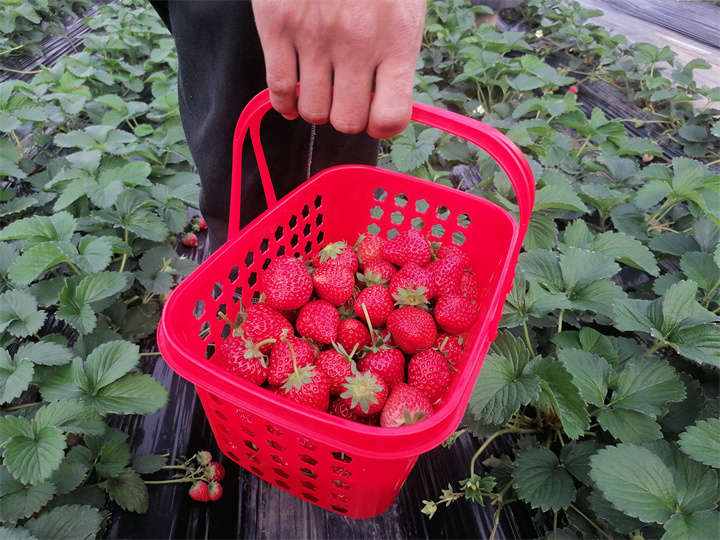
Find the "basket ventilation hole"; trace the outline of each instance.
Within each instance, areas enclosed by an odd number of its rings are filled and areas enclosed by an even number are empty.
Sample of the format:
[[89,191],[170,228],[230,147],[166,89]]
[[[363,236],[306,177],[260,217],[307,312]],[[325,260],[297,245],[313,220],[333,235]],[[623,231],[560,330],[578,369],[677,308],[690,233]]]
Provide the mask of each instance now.
[[285,246],[282,246],[282,245],[278,248],[277,252],[277,256],[280,257],[284,255],[285,253]]
[[348,509],[345,508],[338,505],[331,505],[331,508],[337,512],[344,514],[348,512]]
[[446,219],[449,217],[450,213],[449,209],[445,206],[441,206],[436,209],[436,214],[438,218],[442,219]]
[[331,469],[334,473],[341,477],[348,478],[352,476],[352,473],[346,469],[342,467],[336,466],[332,466]]
[[393,228],[394,229],[389,230],[387,234],[388,240],[390,240],[399,234],[399,232],[398,230]]
[[228,418],[220,411],[216,409],[215,413],[218,418],[225,422],[229,422]]
[[210,328],[210,324],[208,322],[204,322],[201,326],[199,333],[199,337],[204,340],[205,339],[209,337]]
[[444,227],[441,225],[437,224],[432,227],[431,230],[432,235],[438,238],[440,238],[444,235],[445,231]]
[[218,282],[216,282],[213,287],[213,289],[211,295],[214,300],[218,299],[222,293],[222,283]]
[[[398,225],[403,223],[404,219],[404,215],[400,211],[396,211],[391,214],[391,222]],[[420,218],[416,218],[414,219],[418,219]]]
[[381,219],[384,214],[384,210],[379,206],[374,207],[370,209],[370,214],[372,218],[377,220]]
[[[233,435],[233,433],[231,429],[227,426],[223,424],[219,424],[219,428],[224,434],[229,435]],[[227,443],[230,441],[226,440],[226,444]]]
[[322,197],[319,195],[315,198],[314,205],[316,209],[320,208],[320,207],[322,203]]
[[245,265],[248,269],[254,262],[254,252],[250,251],[247,255],[245,259]]
[[272,424],[268,424],[265,426],[268,432],[278,437],[278,438],[282,438],[284,436],[284,432],[283,432],[278,428]]
[[417,201],[416,200],[415,207],[416,211],[420,213],[424,213],[428,210],[430,206],[425,199],[421,199]]
[[408,202],[408,198],[405,194],[401,193],[395,196],[395,202],[396,206],[402,207],[406,206]]
[[323,214],[319,214],[316,216],[315,225],[319,227],[323,222]]
[[287,461],[280,456],[275,454],[271,454],[271,459],[278,464],[284,467],[287,467],[288,465]]
[[307,439],[301,438],[299,439],[298,440],[298,444],[304,448],[309,449],[307,450],[313,451],[317,450],[317,446],[311,441]]
[[257,272],[252,271],[248,279],[248,285],[252,287],[257,283]]
[[272,440],[269,439],[268,442],[271,447],[281,452],[285,452],[285,447],[276,441]]
[[296,247],[299,243],[299,236],[296,234],[294,234],[291,239],[290,244],[292,247]]
[[290,220],[289,223],[289,228],[292,229],[296,227],[298,222],[297,216],[293,215]]
[[198,319],[203,315],[205,311],[204,302],[203,300],[198,300],[195,305],[195,307],[193,311],[195,318]]
[[256,455],[251,453],[247,453],[246,455],[250,461],[259,465],[262,465],[262,462]]
[[301,483],[303,486],[311,491],[317,491],[317,486],[311,482],[307,481],[301,481]]
[[463,233],[461,232],[457,232],[452,234],[452,242],[458,246],[462,246],[464,243],[466,239]]
[[376,201],[383,202],[386,198],[388,194],[386,190],[382,188],[379,188],[375,190],[373,194]]
[[258,303],[260,299],[261,293],[259,290],[255,290],[257,291],[254,291],[250,301],[251,301],[251,304],[256,304]]
[[315,472],[308,468],[300,468],[300,472],[304,475],[310,478],[315,479],[319,476]]
[[221,336],[225,341],[228,337],[232,332],[232,329],[229,324],[225,324],[221,333]]
[[311,253],[312,249],[312,242],[310,241],[308,241],[305,246],[305,247],[304,251],[306,255]]
[[[209,343],[205,350],[205,355],[206,359],[210,359],[214,355],[215,349],[215,344],[216,343],[213,342]],[[203,336],[204,331],[201,331],[200,334],[203,339],[204,339],[208,336],[207,335]],[[209,324],[207,329],[208,331],[209,329]]]
[[233,301],[236,303],[241,301],[242,297],[242,287],[236,287],[235,291],[233,295]]
[[319,501],[319,499],[310,493],[302,492],[302,496],[306,499],[314,503],[320,502]]
[[378,235],[381,231],[380,227],[376,224],[373,223],[368,225],[367,230],[368,234],[374,235]]
[[231,283],[238,279],[239,273],[239,269],[237,266],[233,266],[228,276],[228,278]]
[[314,459],[312,456],[305,454],[300,454],[299,456],[301,460],[302,461],[312,466],[316,466],[318,464],[318,460]]
[[221,406],[225,405],[224,404],[224,401],[220,398],[217,396],[213,394],[209,394],[210,399],[217,404]]
[[310,210],[310,209],[308,205],[305,205],[302,210],[301,214],[304,219],[305,219],[309,216]]
[[253,466],[249,467],[251,468],[252,472],[261,477],[265,476],[264,475],[264,472],[258,468]]
[[236,462],[240,460],[239,459],[233,452],[225,450],[227,451],[223,452],[231,459]]
[[471,221],[472,221],[469,215],[465,213],[458,215],[458,226],[465,228],[469,227],[471,225]]
[[272,260],[271,258],[266,258],[263,263],[262,268],[264,270],[266,270],[270,264],[271,264]]
[[424,226],[424,222],[420,217],[416,217],[411,220],[412,228],[417,230],[421,230]]
[[274,466],[273,470],[275,473],[277,475],[281,477],[286,479],[290,476],[285,470],[275,467]]
[[317,244],[320,245],[323,243],[324,235],[325,234],[321,231],[319,231],[316,240]]
[[310,234],[312,230],[311,224],[310,223],[306,223],[304,228],[303,229],[303,235],[307,238]]
[[350,501],[349,496],[348,498],[345,494],[333,492],[331,494],[333,498],[341,502],[345,503],[349,503]]
[[287,483],[280,479],[275,479],[275,483],[280,487],[286,490],[290,490],[291,488]]
[[345,491],[349,491],[351,488],[351,486],[341,480],[337,479],[336,479],[332,481],[332,482],[334,486]]
[[278,226],[275,233],[275,238],[278,242],[281,239],[284,233],[284,230],[282,226]]
[[350,463],[354,460],[351,457],[346,454],[342,452],[332,452],[332,454],[333,458],[339,461],[346,463]]
[[260,247],[260,251],[263,253],[267,252],[269,248],[269,240],[266,238],[264,238],[261,242]]
[[242,425],[241,424],[241,429],[249,436],[253,438],[257,437],[256,436],[255,432],[246,426]]
[[259,449],[252,441],[248,440],[245,440],[243,441],[246,446],[252,450],[257,452]]

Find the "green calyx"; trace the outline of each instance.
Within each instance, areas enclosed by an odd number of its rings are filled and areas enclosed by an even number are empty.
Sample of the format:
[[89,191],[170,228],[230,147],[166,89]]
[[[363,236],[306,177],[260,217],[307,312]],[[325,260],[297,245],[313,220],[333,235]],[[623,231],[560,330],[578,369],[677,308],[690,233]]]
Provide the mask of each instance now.
[[364,373],[358,373],[353,376],[346,377],[347,382],[343,385],[346,389],[339,397],[346,399],[351,398],[351,408],[355,408],[359,405],[363,413],[367,413],[371,404],[377,404],[378,400],[375,394],[383,390],[383,386],[377,383],[377,377],[373,376],[369,371]]
[[425,294],[427,292],[427,288],[423,286],[418,286],[410,285],[405,288],[398,288],[398,292],[393,295],[397,306],[413,306],[421,308],[425,308],[429,306],[429,301]]

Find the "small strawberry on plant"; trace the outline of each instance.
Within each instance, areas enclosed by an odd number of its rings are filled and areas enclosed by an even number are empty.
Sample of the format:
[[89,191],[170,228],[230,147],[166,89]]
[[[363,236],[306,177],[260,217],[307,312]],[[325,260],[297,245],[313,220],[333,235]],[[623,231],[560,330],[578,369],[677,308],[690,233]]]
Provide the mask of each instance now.
[[577,94],[578,92],[578,87],[575,85],[573,85],[568,88],[568,92],[572,93],[573,94]]
[[191,498],[197,501],[202,502],[207,502],[210,500],[210,496],[207,482],[203,480],[198,480],[193,483],[188,492]]
[[209,451],[200,451],[195,454],[194,458],[197,460],[200,465],[208,465],[212,462],[213,456]]
[[217,462],[212,462],[205,466],[204,475],[208,482],[220,482],[225,476],[225,468],[221,463]]
[[209,501],[217,501],[222,497],[223,491],[222,487],[220,483],[216,481],[210,481],[208,485],[208,497]]
[[198,239],[196,234],[192,232],[189,232],[183,236],[182,242],[184,246],[194,248],[198,246]]

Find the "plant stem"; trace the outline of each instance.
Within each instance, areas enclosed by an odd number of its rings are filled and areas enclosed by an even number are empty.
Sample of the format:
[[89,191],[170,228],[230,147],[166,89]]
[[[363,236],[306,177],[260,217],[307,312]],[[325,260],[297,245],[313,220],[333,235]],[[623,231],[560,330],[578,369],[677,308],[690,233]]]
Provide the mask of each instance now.
[[644,356],[647,357],[651,356],[652,354],[665,345],[664,343],[657,340],[656,340],[653,346],[646,352]]
[[612,540],[612,538],[604,531],[592,520],[581,511],[574,505],[570,503],[570,508],[583,518],[605,538],[608,540]]
[[535,433],[539,431],[536,429],[529,429],[511,428],[507,428],[496,432],[489,436],[476,452],[472,458],[470,466],[471,470],[471,475],[475,476],[475,463],[479,457],[494,439],[502,435],[510,433],[516,433],[520,434],[525,433]]
[[529,350],[534,354],[534,350],[530,338],[528,326],[526,321],[524,321],[523,324],[524,333],[526,342],[527,345]]
[[557,333],[558,332],[559,334],[562,330],[563,321],[564,311],[566,310],[562,309],[561,310],[558,317]]

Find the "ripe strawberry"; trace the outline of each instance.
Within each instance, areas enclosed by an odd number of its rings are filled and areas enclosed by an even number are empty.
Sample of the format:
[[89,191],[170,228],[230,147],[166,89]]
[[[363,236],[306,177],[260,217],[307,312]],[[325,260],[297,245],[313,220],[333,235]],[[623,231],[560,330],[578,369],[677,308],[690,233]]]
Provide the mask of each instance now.
[[435,403],[444,396],[450,386],[451,376],[451,370],[447,359],[445,355],[435,349],[427,349],[414,355],[408,363],[408,378],[407,383],[412,386],[416,387],[423,391],[431,403]]
[[318,297],[329,302],[334,306],[340,306],[347,302],[352,295],[355,284],[355,274],[347,267],[335,264],[324,264],[317,268],[312,275],[312,280],[315,291]]
[[393,295],[399,294],[399,289],[407,289],[411,286],[415,288],[416,292],[419,292],[418,288],[422,287],[425,290],[420,293],[429,301],[434,295],[434,291],[435,287],[433,277],[431,273],[414,262],[410,262],[401,268],[393,277],[390,282],[389,289]]
[[350,269],[353,275],[358,271],[358,262],[355,250],[344,241],[329,243],[318,252],[311,257],[311,261],[314,267],[318,268],[323,264],[330,264],[344,266]]
[[347,351],[351,351],[357,346],[357,351],[361,351],[365,347],[371,345],[371,338],[368,328],[362,322],[357,319],[341,319],[339,323],[336,343],[341,346]]
[[463,261],[461,257],[457,256],[453,256],[445,259],[441,259],[428,264],[425,269],[431,277],[433,285],[433,292],[430,298],[436,299],[445,294],[452,292],[458,292],[460,288],[463,271]]
[[388,261],[401,267],[410,262],[414,262],[420,266],[424,266],[430,262],[431,258],[431,248],[430,244],[424,236],[418,231],[414,229],[409,229],[398,234],[381,247],[381,255]]
[[265,271],[261,276],[259,284],[261,292],[265,295],[267,304],[279,310],[295,310],[307,303],[313,292],[312,280],[306,266],[298,258],[288,255],[284,255],[272,260]]
[[242,378],[253,384],[260,385],[265,382],[268,372],[268,363],[267,358],[259,349],[268,342],[261,342],[256,344],[252,341],[239,336],[230,335],[217,349],[210,359],[212,363],[221,367],[229,372]]
[[219,500],[222,496],[223,490],[222,492],[222,487],[220,483],[216,481],[211,481],[208,485],[208,497],[209,501],[215,501]]
[[367,286],[378,285],[387,285],[391,280],[397,271],[396,267],[391,263],[380,257],[376,257],[365,264],[362,274],[357,274],[359,281],[363,283]]
[[197,236],[194,232],[189,232],[183,236],[182,242],[185,246],[193,248],[198,246],[198,241]]
[[338,396],[331,399],[329,404],[328,413],[335,416],[356,422],[368,425],[377,425],[379,422],[379,414],[367,417],[360,416],[351,411],[344,399]]
[[440,332],[439,331],[433,348],[437,349],[445,354],[452,370],[459,370],[465,360],[464,355],[464,338]]
[[199,480],[194,482],[188,492],[191,498],[197,501],[202,502],[207,502],[210,500],[209,495],[208,485],[204,480]]
[[[290,336],[293,332],[293,328],[291,324],[283,314],[274,308],[265,303],[252,304],[245,312],[245,319],[241,326],[245,336],[257,343],[264,342],[270,339],[278,340],[284,331]],[[270,342],[262,345],[260,351],[268,355],[274,344]]]
[[325,300],[314,300],[306,304],[300,309],[296,323],[296,328],[299,334],[317,344],[328,344],[336,340],[340,318],[337,308]]
[[408,354],[414,354],[424,349],[430,348],[435,341],[437,333],[436,324],[431,314],[417,307],[411,306],[405,306],[397,309],[390,314],[387,320],[387,328],[393,337],[393,340],[402,351]]
[[206,230],[208,227],[205,219],[201,217],[199,217],[197,221],[197,225],[199,230]]
[[381,252],[382,246],[387,243],[387,240],[376,235],[367,234],[365,235],[360,235],[356,243],[355,248],[360,267],[363,268],[373,259],[379,257]]
[[372,416],[380,412],[385,404],[389,393],[388,385],[382,377],[369,370],[358,372],[348,378],[344,386],[345,390],[340,396],[349,408],[351,412],[359,416],[366,417]]
[[325,350],[318,355],[315,361],[316,367],[324,372],[327,376],[329,383],[330,391],[330,395],[340,395],[344,390],[344,386],[347,377],[352,376],[355,368],[355,363],[353,356],[358,349],[352,349],[349,354],[340,344],[335,344],[334,348]]
[[394,301],[389,289],[385,286],[377,285],[368,287],[360,292],[356,298],[354,306],[355,312],[361,320],[366,321],[365,312],[362,307],[365,306],[372,326],[377,328],[385,325],[387,318],[394,309]]
[[400,383],[394,387],[381,413],[380,420],[381,427],[397,427],[414,424],[432,416],[433,412],[433,406],[423,392],[419,389],[404,383]]
[[573,94],[577,94],[578,92],[578,87],[574,85],[573,85],[569,87],[567,91]]
[[366,349],[366,354],[357,361],[357,366],[360,371],[370,370],[383,378],[390,389],[405,379],[405,355],[397,348],[386,345],[379,341],[374,345]]
[[[270,385],[279,386],[285,382],[289,374],[293,372],[294,366],[301,367],[312,365],[315,359],[315,352],[311,344],[305,340],[294,336],[286,336],[276,343],[271,352],[269,360],[269,366],[267,378]],[[293,353],[291,353],[290,346],[293,348],[295,360],[293,358]]]
[[471,260],[462,248],[454,244],[443,244],[437,248],[435,255],[438,260],[442,260],[457,256],[461,258],[464,270],[471,270]]
[[221,463],[217,462],[212,462],[205,466],[204,475],[205,479],[209,482],[220,482],[225,476],[225,468]]
[[450,334],[459,335],[469,330],[475,322],[477,315],[474,305],[470,299],[458,293],[449,293],[440,297],[437,301],[435,307],[435,319],[440,329]]
[[295,370],[288,377],[286,382],[283,386],[287,398],[299,404],[321,411],[328,411],[330,395],[328,379],[324,373],[313,366],[306,366]]
[[480,287],[476,276],[471,272],[466,271],[462,273],[460,282],[459,293],[465,296],[472,301],[477,301],[480,296]]

